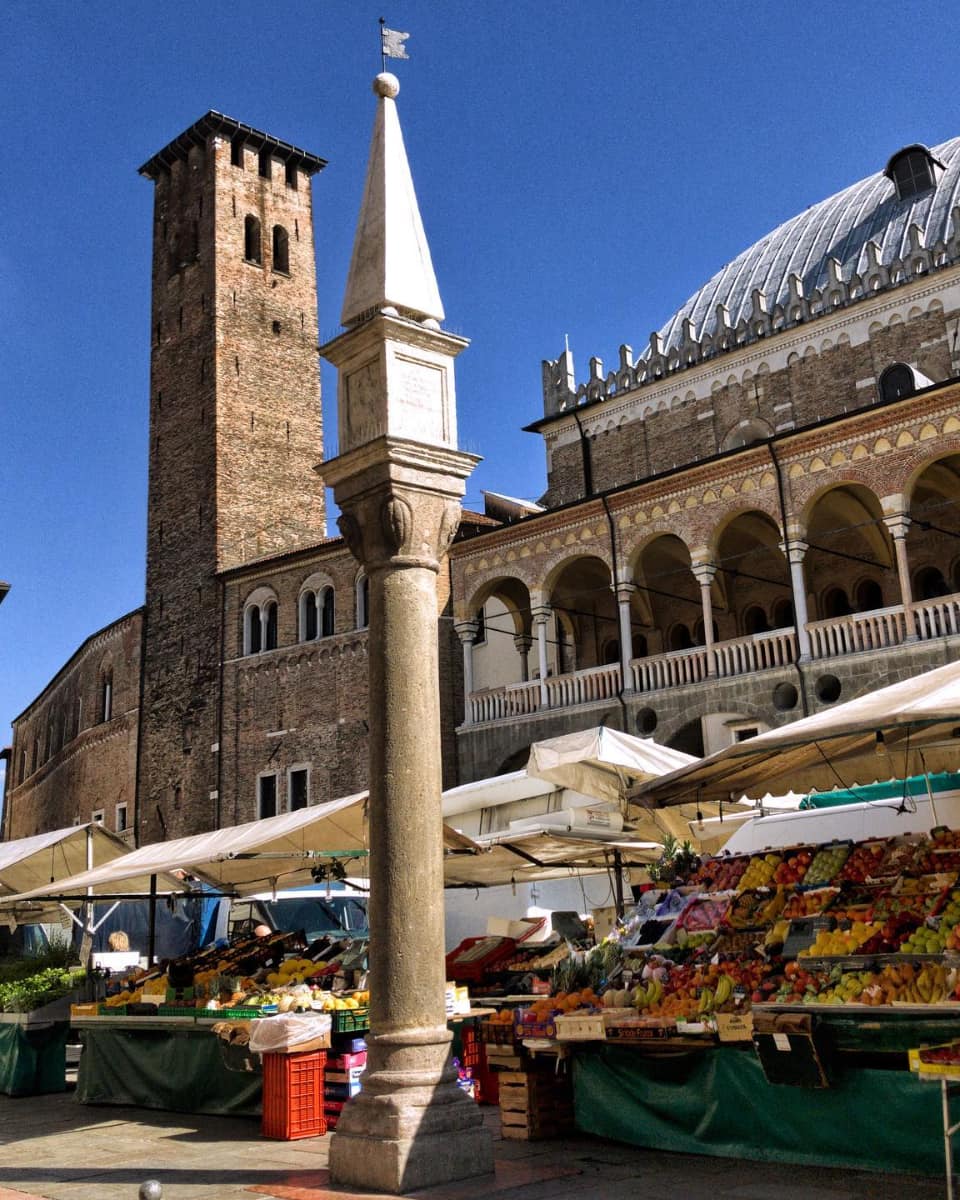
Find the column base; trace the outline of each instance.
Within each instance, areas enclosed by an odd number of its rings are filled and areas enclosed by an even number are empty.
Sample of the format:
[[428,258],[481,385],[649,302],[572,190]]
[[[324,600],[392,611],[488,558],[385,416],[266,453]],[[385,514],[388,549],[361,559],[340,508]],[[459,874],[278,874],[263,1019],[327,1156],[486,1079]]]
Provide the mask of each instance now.
[[346,1105],[330,1141],[329,1164],[331,1183],[362,1189],[401,1194],[452,1181],[492,1173],[494,1166],[491,1136],[484,1126],[480,1109],[456,1084],[442,1084],[434,1089],[406,1089],[398,1096],[361,1093]]

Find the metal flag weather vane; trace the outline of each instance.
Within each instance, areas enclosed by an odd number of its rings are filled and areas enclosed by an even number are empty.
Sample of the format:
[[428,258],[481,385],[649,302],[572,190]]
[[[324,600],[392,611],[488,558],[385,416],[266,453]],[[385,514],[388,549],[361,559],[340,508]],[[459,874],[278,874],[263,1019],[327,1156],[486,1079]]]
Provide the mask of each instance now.
[[380,21],[382,70],[386,70],[386,58],[407,59],[409,58],[404,44],[410,35],[406,32],[402,32],[387,28],[385,24],[385,19],[381,17]]

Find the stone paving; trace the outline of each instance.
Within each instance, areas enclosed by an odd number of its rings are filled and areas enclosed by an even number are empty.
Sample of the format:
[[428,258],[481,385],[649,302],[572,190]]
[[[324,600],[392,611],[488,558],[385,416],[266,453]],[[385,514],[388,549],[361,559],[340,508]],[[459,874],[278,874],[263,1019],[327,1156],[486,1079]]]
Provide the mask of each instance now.
[[[257,1200],[260,1196],[286,1200],[365,1200],[363,1195],[329,1186],[326,1168],[328,1137],[287,1142],[262,1139],[257,1119],[191,1116],[139,1109],[83,1106],[70,1093],[14,1099],[0,1095],[0,1200],[137,1200],[139,1185],[150,1178],[162,1182],[164,1200]],[[496,1175],[412,1193],[419,1200],[563,1200],[616,1196],[620,1200],[646,1200],[657,1194],[684,1200],[930,1200],[943,1200],[945,1179],[757,1163],[654,1152],[587,1137],[537,1142],[506,1141],[499,1137],[499,1111],[489,1108],[484,1113],[495,1139]]]

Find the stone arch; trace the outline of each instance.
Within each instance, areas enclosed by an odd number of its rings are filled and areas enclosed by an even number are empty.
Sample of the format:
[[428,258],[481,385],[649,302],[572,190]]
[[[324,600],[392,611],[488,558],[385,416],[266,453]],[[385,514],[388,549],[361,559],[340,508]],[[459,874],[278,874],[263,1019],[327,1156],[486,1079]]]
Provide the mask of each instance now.
[[[880,586],[885,605],[895,603],[899,597],[895,558],[891,536],[883,520],[883,510],[875,491],[860,481],[834,480],[812,494],[804,507],[801,526],[808,548],[804,561],[804,573],[808,590],[818,598],[818,615],[811,614],[811,619],[833,619],[855,610],[855,588],[868,572]],[[846,598],[842,605],[835,599],[841,590]]]

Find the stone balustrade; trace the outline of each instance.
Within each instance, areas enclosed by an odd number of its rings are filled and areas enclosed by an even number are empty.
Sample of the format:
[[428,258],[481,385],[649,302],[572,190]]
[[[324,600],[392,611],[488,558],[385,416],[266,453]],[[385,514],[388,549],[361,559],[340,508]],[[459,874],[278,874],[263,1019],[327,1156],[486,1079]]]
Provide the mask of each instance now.
[[[627,691],[646,693],[705,682],[709,677],[728,678],[789,666],[797,660],[797,639],[795,629],[789,627],[715,643],[712,652],[701,646],[631,660]],[[960,635],[960,594],[915,603],[911,607],[913,622],[902,605],[808,623],[812,657],[816,660],[885,649],[902,644],[914,636],[921,641]],[[554,710],[615,699],[620,689],[620,665],[607,665],[550,677],[545,681],[546,707],[543,703],[540,681],[490,688],[469,696],[467,724],[498,721],[542,711],[544,707]],[[711,654],[715,671],[710,672]]]

